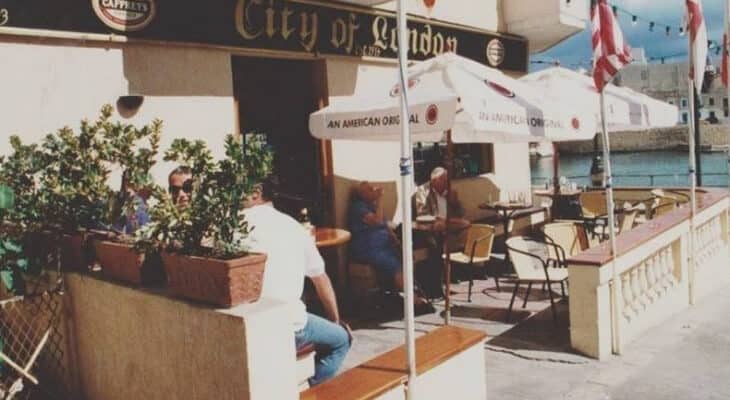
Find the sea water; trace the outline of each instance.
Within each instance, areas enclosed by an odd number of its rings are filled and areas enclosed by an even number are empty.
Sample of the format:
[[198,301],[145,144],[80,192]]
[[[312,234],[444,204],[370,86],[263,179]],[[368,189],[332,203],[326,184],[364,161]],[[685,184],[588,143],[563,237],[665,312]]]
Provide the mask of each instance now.
[[[614,186],[621,187],[641,186],[666,187],[680,187],[689,186],[688,175],[689,158],[687,152],[673,151],[654,151],[650,152],[638,152],[616,153],[611,155],[611,159],[614,179]],[[715,152],[713,153],[703,153],[701,157],[702,175],[702,186],[728,187],[728,164],[726,152]],[[590,185],[590,170],[593,154],[560,154],[559,176],[565,176],[569,182],[574,182],[579,186]],[[542,185],[553,177],[553,162],[552,157],[530,157],[532,179],[533,185]]]

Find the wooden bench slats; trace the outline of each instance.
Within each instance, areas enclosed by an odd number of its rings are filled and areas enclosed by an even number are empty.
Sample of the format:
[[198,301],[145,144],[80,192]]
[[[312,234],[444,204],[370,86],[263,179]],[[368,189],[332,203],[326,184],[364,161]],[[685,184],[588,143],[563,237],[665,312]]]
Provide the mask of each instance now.
[[[302,392],[300,396],[300,400],[316,400],[343,399],[362,400],[375,398],[400,385],[407,380],[406,351],[404,344],[398,347],[345,372],[329,381]],[[421,375],[461,352],[485,339],[485,332],[451,326],[443,326],[416,339],[416,364],[417,374]]]

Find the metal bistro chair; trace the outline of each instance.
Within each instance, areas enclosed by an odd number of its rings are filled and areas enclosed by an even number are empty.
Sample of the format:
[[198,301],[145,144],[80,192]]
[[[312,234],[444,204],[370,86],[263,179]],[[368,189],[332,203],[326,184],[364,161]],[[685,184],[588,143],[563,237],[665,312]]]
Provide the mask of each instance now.
[[[559,267],[564,261],[549,257],[550,247],[557,247],[557,245],[533,240],[525,237],[517,236],[508,239],[506,245],[517,276],[506,319],[509,322],[518,289],[521,284],[528,283],[528,288],[524,299],[523,308],[526,306],[533,283],[546,284],[550,300],[553,319],[557,322],[557,312],[551,287],[552,283],[560,283],[562,297],[565,298],[565,288],[564,284],[568,279],[568,269]],[[555,254],[560,254],[562,250],[554,249]]]
[[[469,270],[469,279],[468,302],[471,302],[475,265],[483,265],[490,259],[495,233],[495,229],[492,225],[474,224],[468,228],[464,250],[461,252],[450,253],[450,262],[467,265]],[[498,292],[499,290],[499,279],[495,270],[494,277]]]
[[600,220],[605,226],[605,221],[607,217],[607,208],[605,191],[590,191],[588,192],[584,192],[579,195],[579,201],[581,209],[582,218],[584,219],[587,229],[590,230],[591,235],[595,238],[597,234],[596,229]]
[[546,242],[557,245],[562,252],[561,256],[556,253],[557,249],[551,247],[548,249],[551,258],[559,259],[560,256],[566,258],[577,254],[588,248],[588,241],[583,226],[579,222],[565,221],[563,222],[554,222],[543,225],[542,229]]

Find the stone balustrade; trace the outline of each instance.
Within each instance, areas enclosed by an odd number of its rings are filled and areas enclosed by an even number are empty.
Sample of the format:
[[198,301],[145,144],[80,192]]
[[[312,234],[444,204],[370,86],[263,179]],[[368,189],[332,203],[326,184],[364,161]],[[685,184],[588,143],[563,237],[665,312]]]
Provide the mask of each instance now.
[[730,268],[728,226],[728,209],[730,205],[727,190],[704,189],[698,192],[698,210],[694,219],[695,233],[693,247],[691,240],[690,210],[687,205],[617,236],[617,257],[611,257],[607,242],[569,259],[570,330],[572,346],[578,351],[600,359],[612,353],[621,353],[627,344],[649,329],[724,286],[730,284]]

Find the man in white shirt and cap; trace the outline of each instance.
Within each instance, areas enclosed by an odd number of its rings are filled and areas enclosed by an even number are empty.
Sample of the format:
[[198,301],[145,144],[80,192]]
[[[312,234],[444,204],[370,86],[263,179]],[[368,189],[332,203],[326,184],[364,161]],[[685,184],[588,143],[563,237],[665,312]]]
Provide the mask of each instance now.
[[[256,187],[246,200],[245,216],[251,229],[248,239],[252,251],[262,252],[267,254],[261,297],[277,299],[283,301],[290,307],[292,327],[298,348],[308,343],[314,344],[316,353],[315,376],[308,382],[313,386],[330,378],[336,374],[350,347],[351,335],[348,326],[340,320],[335,294],[330,280],[325,271],[324,262],[317,249],[313,238],[296,220],[274,208],[272,201],[275,194],[274,182],[270,178]],[[306,312],[306,307],[301,300],[305,277],[310,278],[319,298],[322,302],[327,319]]]

